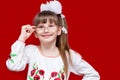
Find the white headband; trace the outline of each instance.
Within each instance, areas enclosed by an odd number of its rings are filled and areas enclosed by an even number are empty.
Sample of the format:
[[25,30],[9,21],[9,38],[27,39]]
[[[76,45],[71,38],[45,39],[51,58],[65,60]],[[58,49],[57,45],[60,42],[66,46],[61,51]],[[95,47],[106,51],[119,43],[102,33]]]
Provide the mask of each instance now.
[[[61,14],[61,17],[64,18],[65,17],[62,13],[62,6],[60,2],[56,0],[48,2],[45,4],[41,4],[40,8],[41,12],[44,11],[51,11],[57,14]],[[62,27],[62,31],[66,34],[67,34],[67,31],[65,27]]]

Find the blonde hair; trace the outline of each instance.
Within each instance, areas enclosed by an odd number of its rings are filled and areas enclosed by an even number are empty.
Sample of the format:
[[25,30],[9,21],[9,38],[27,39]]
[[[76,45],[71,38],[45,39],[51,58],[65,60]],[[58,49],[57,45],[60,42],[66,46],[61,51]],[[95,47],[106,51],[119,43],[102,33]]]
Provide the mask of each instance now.
[[[68,65],[69,59],[71,63],[70,53],[69,49],[70,49],[68,42],[68,35],[63,32],[61,32],[61,35],[57,36],[56,45],[58,48],[60,52],[60,55],[63,61],[64,65],[64,70],[67,77],[68,73],[68,71],[69,63]],[[58,15],[53,12],[49,11],[42,11],[42,12],[37,14],[34,18],[34,25],[36,26],[41,23],[46,23],[47,21],[47,20],[51,23],[53,23],[54,21],[55,25],[60,26],[64,27],[63,26],[67,29],[67,26],[65,18],[61,18],[61,16],[59,13]]]

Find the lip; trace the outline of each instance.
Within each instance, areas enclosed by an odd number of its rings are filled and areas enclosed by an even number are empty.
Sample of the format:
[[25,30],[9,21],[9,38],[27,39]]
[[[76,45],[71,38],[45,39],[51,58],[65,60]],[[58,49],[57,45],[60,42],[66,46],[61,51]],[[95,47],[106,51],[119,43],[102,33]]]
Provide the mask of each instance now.
[[53,36],[50,34],[46,34],[48,35],[43,35],[41,36],[47,38]]

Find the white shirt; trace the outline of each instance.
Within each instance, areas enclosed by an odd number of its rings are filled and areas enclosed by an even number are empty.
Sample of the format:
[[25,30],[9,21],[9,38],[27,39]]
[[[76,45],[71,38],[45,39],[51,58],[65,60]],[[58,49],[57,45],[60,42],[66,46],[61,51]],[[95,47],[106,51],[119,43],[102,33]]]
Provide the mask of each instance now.
[[16,71],[20,71],[24,70],[27,64],[28,64],[28,69],[27,80],[64,80],[68,80],[69,78],[70,72],[74,72],[72,73],[79,75],[84,75],[82,80],[100,80],[100,77],[97,71],[88,63],[84,60],[82,59],[81,55],[73,50],[70,50],[70,54],[72,59],[72,62],[73,66],[69,65],[68,71],[68,75],[67,79],[66,78],[64,70],[64,65],[62,60],[60,56],[56,57],[47,57],[42,55],[38,49],[37,46],[33,45],[29,45],[25,46],[25,43],[19,42],[21,41],[17,41],[11,46],[11,50],[10,57],[6,62],[6,64],[9,70]]

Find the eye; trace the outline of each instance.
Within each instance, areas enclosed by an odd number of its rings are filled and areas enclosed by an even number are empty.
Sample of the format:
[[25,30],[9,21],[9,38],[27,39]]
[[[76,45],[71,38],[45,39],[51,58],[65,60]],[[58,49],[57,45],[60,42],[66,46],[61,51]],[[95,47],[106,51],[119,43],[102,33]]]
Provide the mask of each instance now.
[[54,25],[49,25],[49,27],[54,27]]
[[36,28],[44,28],[44,26],[39,26]]

